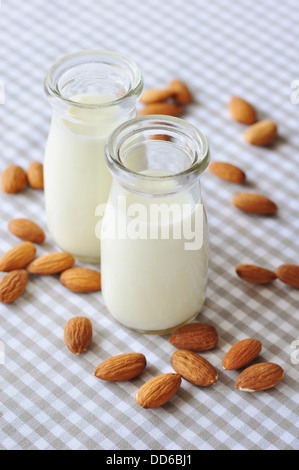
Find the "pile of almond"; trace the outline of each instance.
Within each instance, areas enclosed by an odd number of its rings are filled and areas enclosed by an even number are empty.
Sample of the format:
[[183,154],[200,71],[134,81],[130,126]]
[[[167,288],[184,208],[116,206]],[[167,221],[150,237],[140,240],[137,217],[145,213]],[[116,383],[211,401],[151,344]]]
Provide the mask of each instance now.
[[10,194],[15,194],[23,191],[28,183],[31,188],[36,189],[43,189],[44,185],[43,176],[43,165],[38,162],[32,162],[28,168],[27,172],[21,167],[17,165],[10,165],[2,172],[1,179],[1,188],[3,192]]

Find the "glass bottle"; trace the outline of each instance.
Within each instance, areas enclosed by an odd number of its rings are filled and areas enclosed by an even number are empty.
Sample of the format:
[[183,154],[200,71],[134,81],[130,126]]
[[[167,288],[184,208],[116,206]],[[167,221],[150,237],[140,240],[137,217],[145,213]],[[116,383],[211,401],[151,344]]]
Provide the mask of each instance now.
[[157,115],[137,118],[118,127],[109,137],[105,153],[107,165],[114,179],[108,203],[105,208],[101,226],[102,246],[101,270],[102,274],[102,292],[107,308],[115,319],[124,326],[142,333],[166,334],[194,319],[202,309],[206,295],[208,260],[208,226],[201,195],[200,176],[209,164],[209,149],[207,141],[200,131],[182,119]]
[[95,230],[97,219],[95,215],[96,207],[108,200],[112,179],[104,160],[104,149],[107,137],[118,125],[136,116],[136,103],[142,91],[143,83],[139,68],[129,59],[114,52],[89,50],[69,55],[56,62],[46,75],[45,90],[53,109],[51,126],[45,152],[44,171],[46,212],[48,228],[56,243],[62,250],[70,253],[80,260],[88,262],[100,262],[100,240],[96,237]]

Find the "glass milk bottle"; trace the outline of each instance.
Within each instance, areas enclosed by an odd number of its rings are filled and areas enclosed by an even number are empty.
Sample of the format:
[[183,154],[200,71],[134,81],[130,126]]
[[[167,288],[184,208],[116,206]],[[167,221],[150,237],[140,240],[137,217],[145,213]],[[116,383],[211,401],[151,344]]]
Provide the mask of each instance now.
[[112,179],[104,160],[104,149],[107,137],[118,125],[136,116],[136,103],[142,91],[142,78],[139,69],[131,60],[116,53],[108,51],[83,51],[65,57],[53,65],[46,76],[45,90],[53,107],[52,121],[45,152],[44,171],[46,212],[48,228],[56,243],[61,249],[86,262],[98,262],[100,258],[100,240],[96,237],[95,230],[97,219],[95,215],[97,206],[106,202],[109,195]]
[[101,269],[102,273],[102,293],[108,310],[119,323],[138,332],[146,333],[165,334],[193,320],[201,310],[206,297],[208,258],[208,230],[206,216],[201,197],[200,176],[209,164],[209,148],[205,137],[193,126],[181,119],[156,115],[133,119],[119,127],[109,136],[105,153],[107,164],[113,177],[111,192],[101,225],[102,243]]

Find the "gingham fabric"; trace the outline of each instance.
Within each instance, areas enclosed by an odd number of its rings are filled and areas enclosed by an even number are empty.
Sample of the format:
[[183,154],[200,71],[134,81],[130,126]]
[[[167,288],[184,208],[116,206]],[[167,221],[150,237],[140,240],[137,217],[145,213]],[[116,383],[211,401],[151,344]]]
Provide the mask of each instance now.
[[[293,82],[298,79],[298,0],[245,0],[234,2],[227,0],[146,0],[72,0],[3,0],[1,10],[0,80],[5,86],[5,104],[0,106],[1,151],[0,172],[11,162],[27,168],[32,160],[42,160],[51,114],[43,89],[45,71],[62,55],[85,49],[110,49],[126,55],[135,61],[142,70],[146,87],[164,87],[173,77],[179,77],[189,85],[195,99],[182,117],[198,127],[208,137],[213,159],[235,163],[247,173],[246,186],[238,186],[225,182],[208,172],[202,176],[202,188],[210,226],[210,268],[207,300],[197,320],[217,326],[220,339],[217,348],[203,354],[219,371],[219,381],[213,388],[199,388],[184,380],[177,395],[161,408],[146,411],[136,403],[134,397],[138,388],[155,375],[172,371],[170,358],[175,349],[169,342],[169,336],[140,335],[122,327],[114,321],[105,307],[101,294],[72,294],[60,284],[57,276],[31,278],[24,295],[10,306],[0,305],[0,338],[5,349],[1,371],[0,418],[0,449],[83,450],[89,449],[108,450],[290,450],[299,448],[298,413],[298,391],[299,369],[296,342],[299,338],[298,317],[299,291],[276,281],[270,286],[248,285],[235,275],[235,265],[242,263],[256,264],[273,269],[284,263],[299,263],[298,134],[299,107]],[[285,380],[269,391],[251,394],[234,390],[234,383],[239,372],[222,371],[222,358],[233,342],[252,336],[262,341],[263,349],[258,361],[276,362],[285,369]],[[0,216],[1,254],[20,242],[7,231],[10,218],[30,217],[46,229],[47,241],[37,251],[39,256],[56,250],[46,226],[43,192],[28,189],[16,196],[0,194]],[[244,126],[233,121],[228,113],[227,104],[231,95],[240,95],[254,104],[260,118],[274,119],[280,130],[276,143],[266,148],[252,147],[243,140]],[[95,367],[108,357],[131,351],[144,352],[149,366],[138,378],[126,383],[107,383],[93,377]],[[89,317],[93,323],[94,335],[91,348],[81,357],[72,356],[63,342],[63,329],[70,317],[82,315]],[[240,212],[230,204],[234,193],[244,190],[259,192],[273,199],[279,207],[278,215],[272,217],[252,216]]]

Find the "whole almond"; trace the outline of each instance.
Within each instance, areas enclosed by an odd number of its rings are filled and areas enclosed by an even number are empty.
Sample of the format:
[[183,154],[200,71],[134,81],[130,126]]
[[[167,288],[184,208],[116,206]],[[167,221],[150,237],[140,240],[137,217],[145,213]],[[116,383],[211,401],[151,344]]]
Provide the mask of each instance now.
[[18,299],[24,292],[28,282],[28,273],[24,270],[14,270],[5,275],[0,281],[0,302],[7,304],[11,303]]
[[36,259],[28,266],[28,270],[31,274],[46,275],[51,275],[60,273],[72,267],[75,262],[75,260],[72,255],[62,252],[54,253],[42,256]]
[[44,189],[43,165],[40,162],[32,162],[29,167],[27,172],[27,176],[28,182],[31,188],[39,190]]
[[212,162],[209,166],[209,170],[214,174],[220,178],[230,182],[232,183],[241,184],[243,183],[246,177],[245,173],[239,168],[236,166],[229,163],[223,162]]
[[181,376],[178,374],[170,373],[166,373],[153,378],[144,384],[137,392],[135,398],[138,404],[144,408],[155,408],[159,407],[163,405],[167,402],[173,397],[180,387],[181,383]]
[[19,244],[4,254],[0,260],[0,271],[8,272],[13,270],[20,269],[25,267],[34,259],[36,252],[36,248],[34,244],[30,242],[24,242]]
[[251,124],[255,123],[257,119],[256,112],[252,105],[243,99],[234,95],[230,100],[229,105],[229,110],[231,115],[233,119],[241,123],[246,124]]
[[162,115],[179,116],[183,111],[183,109],[175,104],[171,103],[167,103],[163,102],[164,103],[154,103],[147,105],[144,109],[139,112],[139,116],[152,115]]
[[11,194],[15,194],[21,191],[26,187],[27,183],[27,177],[25,172],[20,166],[16,165],[10,165],[2,172],[1,179],[1,188],[3,192]]
[[237,379],[235,384],[235,388],[242,391],[253,392],[267,390],[275,386],[282,380],[284,376],[284,372],[282,368],[278,365],[273,363],[261,363],[250,366],[241,373]]
[[171,359],[171,363],[174,370],[179,374],[186,380],[198,386],[204,386],[204,387],[213,385],[217,382],[218,378],[218,374],[215,368],[204,358],[192,351],[180,349],[174,352]]
[[165,101],[170,98],[174,95],[173,91],[172,91],[168,89],[150,89],[146,91],[141,95],[140,101],[145,104],[157,103]]
[[139,375],[143,371],[146,366],[146,359],[144,355],[139,353],[128,353],[112,357],[104,361],[97,367],[95,371],[95,375],[97,378],[111,382],[117,382],[126,381],[130,380]]
[[281,266],[276,270],[276,274],[278,278],[278,279],[284,283],[296,288],[299,288],[299,266],[297,265],[290,264],[286,264]]
[[245,140],[252,145],[261,146],[269,145],[271,143],[276,139],[277,135],[277,127],[275,123],[271,121],[265,120],[256,123],[249,127],[246,131],[244,135]]
[[86,351],[90,344],[92,340],[92,326],[91,322],[88,318],[84,317],[72,317],[67,323],[64,330],[64,341],[68,348],[73,354],[80,355]]
[[81,293],[93,292],[101,290],[101,273],[92,269],[79,267],[74,267],[76,268],[71,268],[63,272],[60,277],[60,281],[62,285],[72,292]]
[[264,215],[268,215],[276,213],[278,209],[276,204],[272,201],[266,197],[260,194],[252,193],[239,193],[234,196],[232,201],[233,205],[244,212],[255,214]]
[[170,338],[170,342],[178,349],[184,349],[196,351],[203,351],[211,349],[215,347],[218,342],[218,335],[216,329],[211,325],[203,323],[192,323],[194,324],[189,324],[182,327],[173,332]]
[[192,101],[192,95],[189,89],[185,83],[180,80],[176,79],[175,79],[170,82],[168,87],[170,91],[174,92],[175,99],[179,104],[186,105],[191,103]]
[[236,266],[236,272],[239,277],[245,281],[251,283],[261,284],[265,284],[269,283],[273,281],[277,278],[275,272],[265,268],[253,265],[243,264]]
[[262,343],[257,340],[252,338],[248,338],[240,341],[233,345],[230,350],[225,354],[222,365],[225,370],[236,370],[241,368],[245,366],[254,360],[260,353],[262,349]]
[[20,218],[18,219],[14,219],[10,221],[8,227],[10,232],[17,237],[25,241],[30,241],[33,243],[40,244],[45,241],[45,234],[42,228],[34,222],[29,219]]

